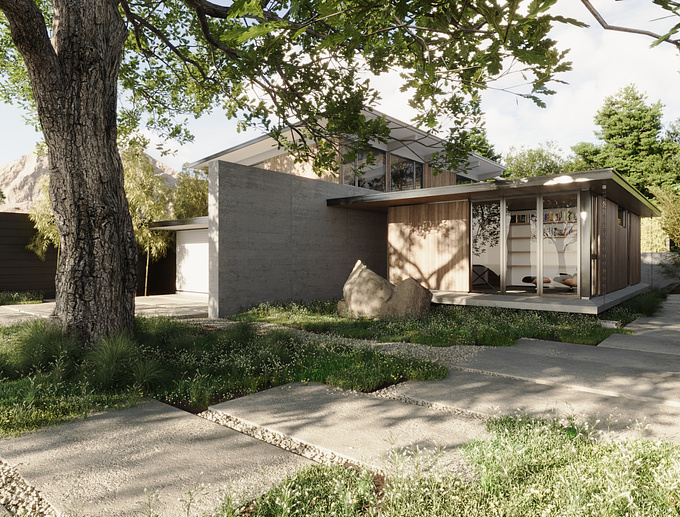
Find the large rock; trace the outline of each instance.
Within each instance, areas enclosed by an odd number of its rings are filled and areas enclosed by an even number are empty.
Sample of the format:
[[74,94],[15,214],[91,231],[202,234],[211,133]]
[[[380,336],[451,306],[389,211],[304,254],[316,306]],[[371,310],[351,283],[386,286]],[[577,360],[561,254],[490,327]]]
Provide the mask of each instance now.
[[343,288],[343,298],[338,304],[338,313],[344,316],[383,319],[395,319],[407,317],[421,317],[428,313],[433,293],[423,287],[414,279],[409,277],[395,286],[372,271],[359,260],[355,265]]

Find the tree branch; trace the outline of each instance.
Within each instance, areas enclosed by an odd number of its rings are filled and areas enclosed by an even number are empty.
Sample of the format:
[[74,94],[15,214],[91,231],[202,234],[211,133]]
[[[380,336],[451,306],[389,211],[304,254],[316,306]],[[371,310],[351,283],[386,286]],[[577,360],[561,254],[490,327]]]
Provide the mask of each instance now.
[[676,39],[674,40],[669,38],[661,39],[665,36],[649,31],[635,28],[616,26],[608,24],[597,10],[591,3],[589,0],[581,0],[581,1],[591,14],[605,30],[621,32],[644,35],[653,38],[658,41],[662,41],[673,45],[680,49],[680,40]]
[[23,57],[30,75],[34,77],[43,77],[47,74],[54,73],[60,69],[58,59],[49,37],[45,20],[40,9],[33,0],[0,0],[0,10],[8,20],[11,32],[12,40]]
[[192,65],[199,73],[203,80],[209,80],[208,76],[205,71],[203,66],[197,61],[183,54],[169,39],[165,34],[152,24],[142,17],[131,12],[127,3],[127,1],[123,0],[121,3],[126,16],[133,26],[136,40],[141,52],[148,57],[157,57],[153,51],[144,48],[141,41],[139,27],[142,26],[151,32],[163,42],[169,50],[177,56],[183,63]]

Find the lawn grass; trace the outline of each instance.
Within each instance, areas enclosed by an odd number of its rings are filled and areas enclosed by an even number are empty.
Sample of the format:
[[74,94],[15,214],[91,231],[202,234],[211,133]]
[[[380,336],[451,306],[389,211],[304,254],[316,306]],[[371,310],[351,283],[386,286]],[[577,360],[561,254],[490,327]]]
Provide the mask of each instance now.
[[325,382],[342,388],[368,392],[409,379],[420,380],[440,379],[446,376],[447,368],[430,362],[379,353],[369,347],[343,345],[333,338],[320,341],[280,329],[259,336],[251,324],[241,322],[223,330],[211,331],[168,318],[139,318],[136,322],[136,339],[125,337],[106,338],[86,350],[58,330],[47,328],[44,320],[35,320],[11,327],[0,327],[0,388],[0,437],[19,434],[42,426],[69,420],[98,411],[129,407],[144,398],[153,398],[193,412],[203,411],[209,405],[293,381],[312,381]]
[[39,292],[32,292],[0,291],[0,305],[8,305],[33,304],[42,303],[43,299],[43,294]]
[[515,344],[518,338],[532,338],[595,345],[619,330],[603,328],[596,317],[588,315],[482,307],[435,305],[427,316],[419,320],[413,319],[382,321],[367,319],[355,319],[338,316],[336,308],[337,302],[330,301],[307,304],[291,302],[276,304],[264,303],[231,318],[241,321],[256,321],[276,323],[319,333],[328,333],[349,338],[370,339],[382,342],[410,342],[433,346],[476,345],[505,346]]
[[223,507],[218,515],[247,515],[251,517],[306,516],[350,516],[373,515],[388,517],[493,516],[666,516],[680,514],[680,448],[671,444],[640,439],[618,440],[598,440],[592,428],[576,423],[520,417],[501,417],[488,423],[491,438],[483,441],[473,440],[461,449],[474,473],[473,480],[465,480],[444,473],[439,469],[404,468],[403,462],[396,461],[384,478],[362,470],[316,465],[296,473],[256,500],[243,507]]

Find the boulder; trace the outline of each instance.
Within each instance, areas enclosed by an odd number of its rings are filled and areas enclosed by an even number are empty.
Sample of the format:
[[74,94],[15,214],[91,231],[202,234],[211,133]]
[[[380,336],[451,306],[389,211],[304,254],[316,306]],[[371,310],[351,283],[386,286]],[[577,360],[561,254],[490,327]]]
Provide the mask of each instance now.
[[406,317],[423,317],[429,310],[432,295],[430,291],[424,288],[413,278],[408,278],[395,286],[371,270],[359,260],[355,265],[343,288],[343,298],[338,304],[338,313],[344,316],[383,319],[396,319]]

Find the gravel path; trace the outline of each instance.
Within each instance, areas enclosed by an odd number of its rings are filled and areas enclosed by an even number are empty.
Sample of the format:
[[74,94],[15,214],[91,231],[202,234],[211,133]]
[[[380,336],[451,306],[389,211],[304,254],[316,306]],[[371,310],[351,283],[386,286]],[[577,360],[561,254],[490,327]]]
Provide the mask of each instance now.
[[[353,346],[372,346],[387,354],[397,354],[432,361],[447,366],[466,360],[487,347],[477,346],[465,346],[437,347],[408,343],[381,343],[374,341],[336,337],[330,335],[316,334],[275,324],[265,323],[254,323],[260,333],[278,329],[285,329],[303,336],[307,339],[321,343],[330,340]],[[0,460],[0,517],[4,515],[24,515],[28,517],[56,517],[56,513],[35,488],[27,484],[14,468]],[[247,429],[237,422],[227,422],[206,411],[200,416],[240,431],[299,455],[324,463],[343,463],[347,460],[328,451],[321,451],[301,443],[256,429]],[[202,318],[182,320],[187,323],[201,325],[208,328],[220,329],[238,324],[228,319],[210,320]],[[388,387],[374,394],[387,398],[396,398]],[[409,399],[402,399],[406,403],[419,403]],[[444,410],[447,408],[432,408]]]

